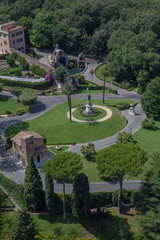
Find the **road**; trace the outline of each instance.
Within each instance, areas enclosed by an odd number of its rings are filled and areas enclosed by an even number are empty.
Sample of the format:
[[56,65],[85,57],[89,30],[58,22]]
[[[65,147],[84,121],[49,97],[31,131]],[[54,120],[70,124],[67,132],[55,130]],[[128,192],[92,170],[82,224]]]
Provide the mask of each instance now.
[[[6,118],[0,118],[0,170],[3,174],[17,182],[23,184],[24,180],[25,170],[25,166],[20,162],[15,161],[14,156],[6,154],[4,140],[5,140],[4,135],[5,129],[9,126],[17,122],[30,120],[37,117],[42,115],[50,109],[59,104],[63,102],[67,101],[67,97],[63,95],[58,96],[39,96],[31,111],[21,116],[10,117]],[[141,107],[140,103],[135,107],[136,115],[132,116],[128,114],[128,110],[122,111],[122,115],[126,117],[128,122],[124,130],[124,131],[132,133],[136,132],[139,129],[141,121],[144,119],[145,115]],[[134,91],[128,92],[124,90],[110,84],[105,84],[117,90],[118,90],[118,95],[112,94],[106,94],[104,99],[129,99],[133,100],[140,101],[141,96]],[[90,192],[103,191],[109,191],[114,190],[120,188],[118,183],[103,183],[90,183]],[[116,142],[117,135],[96,141],[93,142],[96,150],[112,145]],[[96,61],[90,60],[88,65],[88,69],[83,74],[87,80],[91,81],[91,77],[90,70],[93,69],[94,71],[97,66]],[[137,189],[140,187],[141,181],[124,181],[124,188],[129,189]],[[80,153],[80,149],[82,145],[86,145],[89,143],[84,143],[82,144],[77,144],[71,147],[69,151]],[[72,96],[72,100],[83,99],[87,98],[86,94],[76,94]],[[62,187],[61,183],[55,182],[55,192],[62,193]],[[91,94],[91,99],[102,99],[102,94]],[[97,79],[95,75],[93,77],[93,82],[94,82],[102,86],[103,82],[101,80]],[[72,191],[72,184],[66,184],[66,192],[68,193]],[[5,96],[12,97],[11,93],[1,92],[1,96]],[[42,180],[44,176],[41,172]]]

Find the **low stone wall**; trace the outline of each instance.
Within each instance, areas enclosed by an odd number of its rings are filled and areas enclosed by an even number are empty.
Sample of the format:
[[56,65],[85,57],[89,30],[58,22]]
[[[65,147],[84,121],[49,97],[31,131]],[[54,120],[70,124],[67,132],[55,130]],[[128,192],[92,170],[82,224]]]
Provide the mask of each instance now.
[[18,54],[22,57],[24,57],[26,61],[27,61],[29,65],[33,65],[33,64],[37,66],[38,66],[46,71],[50,70],[51,68],[52,71],[56,70],[52,67],[48,67],[48,66],[44,64],[39,62],[39,61],[32,58],[26,54],[23,53],[15,49],[12,48],[10,49],[11,53],[16,52]]

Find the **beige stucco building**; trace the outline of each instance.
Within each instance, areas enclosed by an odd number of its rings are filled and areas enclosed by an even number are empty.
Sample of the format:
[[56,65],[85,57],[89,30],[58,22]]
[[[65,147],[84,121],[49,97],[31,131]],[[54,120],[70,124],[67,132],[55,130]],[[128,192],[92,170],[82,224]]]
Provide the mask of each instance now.
[[11,139],[12,143],[12,146],[13,150],[18,157],[19,158],[20,158],[22,162],[26,165],[28,164],[28,160],[30,155],[34,156],[33,157],[36,162],[40,162],[42,158],[46,157],[47,155],[47,148],[44,144],[44,137],[40,136],[38,133],[30,131],[22,131],[19,133]]
[[5,23],[0,25],[0,53],[9,53],[11,52],[11,48],[15,49],[24,53],[26,53],[25,40],[24,32],[24,28],[20,26],[16,26],[16,24],[13,20],[12,22]]

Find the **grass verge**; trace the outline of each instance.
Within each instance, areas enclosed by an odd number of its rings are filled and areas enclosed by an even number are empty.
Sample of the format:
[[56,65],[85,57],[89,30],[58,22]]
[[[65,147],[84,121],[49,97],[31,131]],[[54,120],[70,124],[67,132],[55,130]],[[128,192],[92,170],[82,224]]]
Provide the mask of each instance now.
[[[97,123],[85,123],[69,122],[69,119],[67,117],[68,108],[68,104],[69,103],[65,102],[53,108],[46,113],[42,116],[32,120],[28,122],[29,124],[29,130],[34,131],[44,136],[47,140],[47,145],[62,145],[69,144],[74,142],[78,143],[88,142],[96,140],[105,138],[113,135],[125,127],[126,122],[124,118],[122,118],[119,112],[115,109],[111,107],[112,113],[112,117],[107,120],[103,122]],[[72,102],[72,107],[75,107],[81,104],[86,104],[86,100],[77,100]],[[122,101],[114,100],[106,100],[104,105],[111,104],[115,104]],[[92,104],[102,105],[101,100],[92,100]]]
[[19,110],[25,110],[23,111],[27,112],[27,107],[25,107],[22,103],[18,102],[17,101],[13,99],[5,98],[1,97],[0,100],[0,113],[1,115],[6,114],[7,114],[7,111],[11,112],[10,113],[10,115],[16,115],[16,111]]

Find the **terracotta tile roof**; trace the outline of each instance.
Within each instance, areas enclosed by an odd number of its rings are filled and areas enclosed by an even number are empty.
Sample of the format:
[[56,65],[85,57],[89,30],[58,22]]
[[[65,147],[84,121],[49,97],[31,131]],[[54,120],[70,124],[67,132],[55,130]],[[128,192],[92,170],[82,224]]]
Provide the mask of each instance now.
[[17,27],[12,28],[8,30],[10,32],[18,29],[22,29],[22,27],[21,26],[17,26]]
[[32,136],[36,139],[44,139],[44,137],[43,137],[37,133],[32,131],[22,131],[16,135],[12,138],[11,137],[11,141],[15,142],[18,146],[21,146],[21,139],[24,139]]

